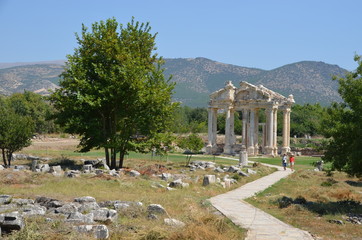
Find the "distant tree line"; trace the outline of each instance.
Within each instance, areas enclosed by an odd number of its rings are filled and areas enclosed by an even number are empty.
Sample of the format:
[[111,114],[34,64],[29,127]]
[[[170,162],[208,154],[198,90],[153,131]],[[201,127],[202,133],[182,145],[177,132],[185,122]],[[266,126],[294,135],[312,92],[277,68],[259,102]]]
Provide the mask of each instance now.
[[[321,123],[327,113],[327,107],[324,107],[317,103],[318,104],[293,105],[291,115],[291,136],[303,137],[306,135],[315,136],[322,135]],[[171,130],[175,133],[207,133],[208,129],[208,115],[207,108],[193,108],[186,106],[180,106],[174,110],[174,121]],[[242,131],[242,116],[241,112],[235,112],[234,117],[234,130],[237,135],[241,135]],[[217,117],[217,129],[219,134],[225,134],[225,114],[219,113]],[[282,121],[283,115],[282,111],[278,111],[278,134],[282,135]],[[265,122],[265,112],[260,109],[259,114],[260,122]]]

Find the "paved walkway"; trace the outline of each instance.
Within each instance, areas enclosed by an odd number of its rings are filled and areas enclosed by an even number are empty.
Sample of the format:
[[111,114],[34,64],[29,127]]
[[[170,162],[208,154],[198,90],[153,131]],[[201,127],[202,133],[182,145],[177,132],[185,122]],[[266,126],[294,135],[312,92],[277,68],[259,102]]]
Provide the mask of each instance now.
[[307,232],[291,226],[283,222],[242,200],[253,196],[258,192],[262,191],[293,172],[289,169],[284,171],[282,167],[272,166],[272,167],[278,168],[278,171],[257,180],[244,185],[237,189],[214,197],[210,199],[211,204],[227,217],[235,224],[243,228],[248,229],[246,240],[310,240],[315,239]]

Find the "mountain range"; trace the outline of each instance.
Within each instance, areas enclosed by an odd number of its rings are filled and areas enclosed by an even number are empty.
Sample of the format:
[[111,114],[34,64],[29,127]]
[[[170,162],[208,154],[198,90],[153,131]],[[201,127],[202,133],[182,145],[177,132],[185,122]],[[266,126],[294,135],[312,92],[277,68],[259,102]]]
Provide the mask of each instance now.
[[[328,105],[334,101],[341,101],[338,91],[338,82],[332,80],[333,75],[343,76],[348,71],[336,65],[313,61],[304,61],[285,65],[275,69],[269,70],[264,70],[256,68],[251,68],[222,63],[201,57],[199,58],[187,58],[165,59],[165,75],[168,79],[171,75],[171,81],[176,83],[175,92],[173,97],[175,101],[179,101],[183,104],[193,107],[206,107],[208,103],[210,93],[224,87],[225,82],[230,81],[237,87],[241,81],[246,81],[255,85],[262,85],[285,96],[292,94],[297,104],[316,103],[323,105]],[[21,63],[0,63],[0,94],[7,95],[16,92],[31,91],[43,94],[48,94],[50,89],[55,89],[59,81],[59,75],[63,70],[64,61],[59,60],[57,61]]]

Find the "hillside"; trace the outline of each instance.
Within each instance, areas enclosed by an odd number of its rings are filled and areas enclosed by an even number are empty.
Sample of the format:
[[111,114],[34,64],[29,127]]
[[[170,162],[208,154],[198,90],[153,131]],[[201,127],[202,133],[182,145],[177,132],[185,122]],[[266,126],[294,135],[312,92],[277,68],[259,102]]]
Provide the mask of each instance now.
[[[270,89],[285,95],[293,94],[297,104],[314,103],[318,102],[323,105],[328,105],[333,101],[341,101],[337,91],[338,83],[331,80],[331,75],[343,75],[346,70],[334,65],[321,62],[306,61],[289,64],[269,71],[255,68],[250,68],[217,62],[204,58],[178,58],[176,59],[165,59],[165,73],[166,77],[172,76],[172,81],[177,83],[175,90],[174,99],[181,102],[186,105],[196,107],[196,106],[203,107],[207,106],[208,98],[209,94],[223,87],[226,81],[232,81],[236,87],[240,81],[247,81],[253,84],[261,84]],[[46,94],[48,89],[54,89],[59,80],[58,76],[64,70],[61,64],[65,61],[53,61],[49,63],[41,62],[37,64],[11,63],[1,63],[0,66],[0,94],[8,95],[14,92],[21,92],[25,90],[38,92],[42,94]],[[1,67],[14,66],[2,69]]]

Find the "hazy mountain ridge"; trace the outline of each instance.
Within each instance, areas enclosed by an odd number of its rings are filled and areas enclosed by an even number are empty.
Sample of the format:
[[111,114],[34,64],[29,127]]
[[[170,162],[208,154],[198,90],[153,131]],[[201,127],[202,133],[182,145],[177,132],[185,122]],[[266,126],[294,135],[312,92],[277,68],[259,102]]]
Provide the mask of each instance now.
[[16,92],[23,92],[24,90],[38,92],[44,94],[48,93],[47,89],[52,89],[52,90],[56,88],[59,80],[59,75],[63,70],[63,66],[54,64],[37,64],[33,65],[16,66],[9,68],[0,69],[0,93],[6,95]]
[[[261,84],[270,89],[286,96],[293,94],[297,104],[312,103],[320,102],[323,105],[327,105],[331,102],[341,100],[337,91],[338,87],[338,82],[331,80],[333,75],[342,75],[347,71],[335,65],[327,64],[322,62],[304,61],[290,64],[271,70],[265,70],[254,68],[241,67],[234,65],[221,63],[204,58],[178,58],[174,59],[165,59],[165,73],[166,77],[172,76],[172,81],[177,83],[175,90],[174,99],[190,106],[207,106],[209,94],[223,87],[226,81],[232,81],[237,88],[241,81],[246,81],[257,85]],[[64,60],[59,61],[41,62],[25,65],[22,63],[0,63],[0,94],[4,94],[8,95],[14,92],[21,92],[25,90],[37,92],[43,94],[47,93],[46,89],[52,89],[56,88],[59,80],[59,75],[63,70]],[[1,66],[13,66],[13,67],[1,69]],[[17,64],[21,66],[14,66]]]

